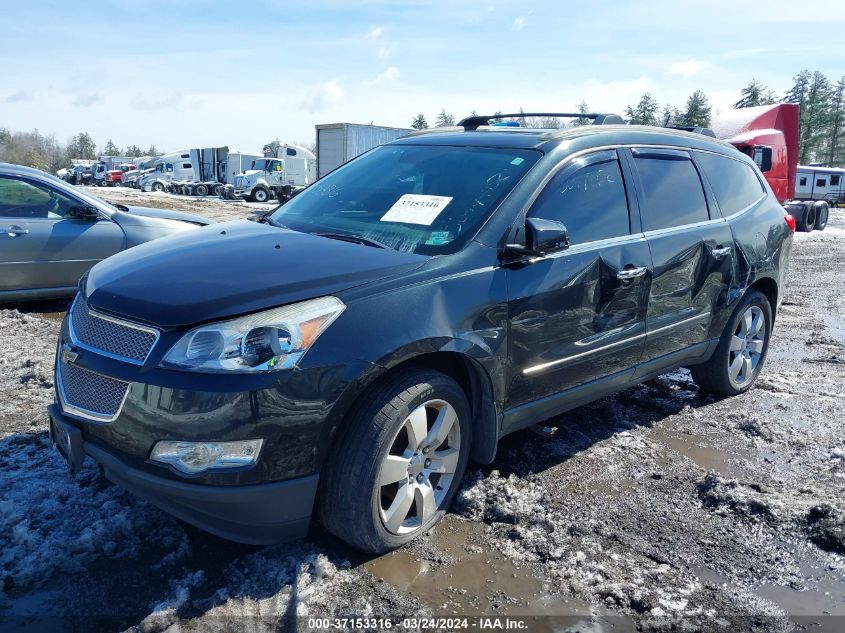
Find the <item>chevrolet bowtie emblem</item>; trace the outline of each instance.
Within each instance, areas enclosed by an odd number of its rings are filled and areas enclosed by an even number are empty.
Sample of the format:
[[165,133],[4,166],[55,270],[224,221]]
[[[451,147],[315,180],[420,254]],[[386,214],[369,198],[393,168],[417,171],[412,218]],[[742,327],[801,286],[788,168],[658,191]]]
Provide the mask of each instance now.
[[64,343],[61,349],[61,361],[67,363],[71,363],[75,362],[78,357],[78,354],[70,344]]

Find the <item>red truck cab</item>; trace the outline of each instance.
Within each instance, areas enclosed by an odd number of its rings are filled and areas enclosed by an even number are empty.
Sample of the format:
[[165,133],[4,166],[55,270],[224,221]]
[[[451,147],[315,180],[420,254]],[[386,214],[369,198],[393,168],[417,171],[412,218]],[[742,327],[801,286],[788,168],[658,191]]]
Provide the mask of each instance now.
[[123,175],[125,172],[136,169],[135,165],[131,164],[123,164],[117,169],[108,170],[105,175],[105,184],[109,186],[113,186],[121,184]]

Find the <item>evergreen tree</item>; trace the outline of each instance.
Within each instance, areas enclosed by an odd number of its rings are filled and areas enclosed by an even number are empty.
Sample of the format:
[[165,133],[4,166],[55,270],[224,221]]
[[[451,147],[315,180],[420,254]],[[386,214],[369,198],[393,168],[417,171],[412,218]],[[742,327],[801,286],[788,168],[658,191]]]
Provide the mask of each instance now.
[[646,92],[642,96],[637,106],[633,108],[629,105],[626,109],[626,114],[631,124],[646,125],[657,125],[657,115],[659,108],[659,104],[650,93]]
[[453,115],[447,113],[444,108],[438,114],[435,120],[435,127],[442,127],[453,126],[455,123]]
[[697,90],[688,97],[686,108],[682,116],[684,126],[705,127],[709,127],[711,119],[711,107],[708,99],[702,91]]
[[163,155],[159,152],[154,144],[152,144],[146,152],[145,155],[153,157]]
[[72,137],[67,146],[66,151],[66,156],[68,160],[78,159],[93,160],[97,160],[96,144],[88,133],[84,132],[80,132],[77,136]]
[[110,138],[107,143],[103,149],[103,155],[110,156],[120,156],[120,149],[115,145]]
[[785,103],[798,103],[800,110],[799,153],[798,159],[800,164],[806,164],[822,151],[821,144],[825,140],[830,121],[830,102],[832,93],[829,81],[820,71],[812,73],[808,70],[803,70],[794,77],[795,83],[784,98]]
[[845,164],[845,75],[843,75],[833,88],[830,105],[830,118],[827,145],[826,161],[828,165]]
[[741,98],[732,107],[736,109],[774,104],[778,102],[776,95],[765,85],[754,78],[752,78],[741,91]]
[[135,145],[127,146],[123,153],[123,155],[130,157],[136,158],[145,154],[142,149]]
[[411,127],[418,130],[427,129],[429,126],[425,117],[421,112],[420,114],[416,115],[411,123]]
[[[573,120],[571,124],[574,127],[589,125],[592,121],[588,118],[584,117],[580,117]],[[577,108],[577,112],[580,114],[589,114],[589,109],[588,105],[584,99],[580,103]]]

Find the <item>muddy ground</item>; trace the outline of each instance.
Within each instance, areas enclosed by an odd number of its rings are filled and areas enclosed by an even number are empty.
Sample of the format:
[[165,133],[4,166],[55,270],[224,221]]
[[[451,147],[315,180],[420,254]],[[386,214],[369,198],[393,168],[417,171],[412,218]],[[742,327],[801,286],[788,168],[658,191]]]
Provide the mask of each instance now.
[[[309,629],[308,617],[362,616],[505,615],[521,617],[530,630],[845,631],[845,322],[845,211],[839,210],[825,231],[796,235],[790,279],[764,372],[753,390],[735,399],[719,399],[700,394],[684,370],[581,408],[551,422],[559,430],[551,440],[526,431],[503,439],[495,464],[471,468],[452,513],[427,537],[403,550],[372,559],[350,550],[315,526],[307,542],[262,548],[235,545],[192,529],[106,482],[92,462],[73,480],[48,444],[45,406],[52,398],[52,358],[63,302],[0,309],[0,628],[5,630],[260,631]],[[223,218],[251,213],[246,205],[117,190],[97,191],[112,200],[152,206],[173,206]]]

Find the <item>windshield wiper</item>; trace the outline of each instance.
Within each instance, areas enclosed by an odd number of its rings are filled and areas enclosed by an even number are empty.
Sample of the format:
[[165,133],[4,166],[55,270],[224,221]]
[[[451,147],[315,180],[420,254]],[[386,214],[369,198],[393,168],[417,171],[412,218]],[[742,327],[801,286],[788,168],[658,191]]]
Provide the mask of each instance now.
[[365,245],[383,249],[389,248],[388,246],[376,240],[370,238],[354,235],[342,233],[335,233],[327,232],[325,233],[315,233],[315,235],[332,239]]

